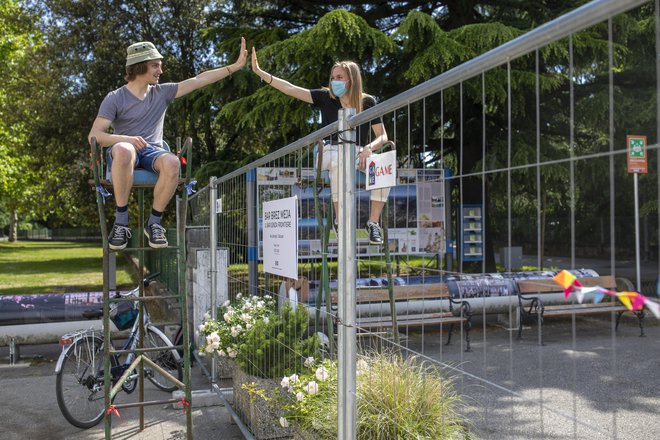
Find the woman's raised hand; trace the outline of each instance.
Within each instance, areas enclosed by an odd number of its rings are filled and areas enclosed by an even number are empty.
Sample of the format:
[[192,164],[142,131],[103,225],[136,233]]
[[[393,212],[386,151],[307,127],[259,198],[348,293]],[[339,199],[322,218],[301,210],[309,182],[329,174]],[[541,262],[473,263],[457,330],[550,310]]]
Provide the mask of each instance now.
[[254,47],[252,47],[252,69],[256,75],[257,74],[263,81],[263,77],[266,73],[262,70],[260,69],[257,58],[256,51]]
[[241,37],[241,41],[240,52],[237,60],[234,64],[235,70],[233,71],[238,70],[244,67],[246,63],[247,59],[247,55],[246,44],[244,37]]

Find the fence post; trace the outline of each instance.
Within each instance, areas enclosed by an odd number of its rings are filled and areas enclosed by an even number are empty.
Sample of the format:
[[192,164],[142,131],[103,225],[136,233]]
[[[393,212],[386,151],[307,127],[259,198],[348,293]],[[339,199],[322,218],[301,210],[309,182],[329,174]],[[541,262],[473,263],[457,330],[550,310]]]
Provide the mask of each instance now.
[[[217,214],[216,210],[217,190],[217,177],[211,176],[209,185],[210,189],[209,194],[209,210],[210,214],[209,225],[209,265],[210,287],[210,313],[213,320],[217,320],[217,306],[216,302],[217,290],[217,233]],[[216,367],[216,356],[212,356],[211,367],[211,389],[213,389],[213,385],[216,381],[217,374]]]
[[355,188],[356,158],[355,130],[350,128],[348,121],[355,113],[355,109],[339,109],[338,137],[339,143],[338,212],[338,359],[338,440],[354,440],[356,436],[356,331],[355,325],[356,317],[355,288],[356,272],[355,250],[356,242]]
[[258,211],[257,202],[256,168],[249,170],[246,174],[247,210],[247,219],[248,271],[248,287],[249,295],[256,295],[258,286],[258,228],[257,215]]

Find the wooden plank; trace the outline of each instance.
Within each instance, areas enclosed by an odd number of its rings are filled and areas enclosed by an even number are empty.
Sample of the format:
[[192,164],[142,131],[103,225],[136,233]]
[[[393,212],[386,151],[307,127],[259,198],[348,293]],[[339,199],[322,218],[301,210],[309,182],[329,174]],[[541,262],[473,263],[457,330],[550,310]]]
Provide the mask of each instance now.
[[[551,279],[539,279],[535,280],[518,280],[517,283],[519,292],[523,294],[532,293],[548,293],[563,292],[561,286]],[[600,276],[598,277],[588,277],[578,278],[578,281],[585,287],[589,287],[600,286],[609,289],[616,289],[616,282],[613,276]]]
[[[429,320],[425,319],[407,320],[397,320],[398,327],[417,327],[430,325],[434,325],[458,323],[462,323],[467,321],[467,318],[458,316],[454,316],[450,318],[438,318]],[[381,328],[385,328],[392,327],[391,319],[387,320],[374,322],[367,322],[363,323],[359,320],[357,326],[364,329]]]
[[[449,312],[443,313],[416,314],[402,314],[397,317],[397,321],[411,320],[420,319],[429,319],[448,318],[452,318],[454,317],[453,313]],[[376,316],[360,317],[358,319],[359,322],[376,322],[381,321],[385,322],[387,321],[391,322],[391,318],[390,315],[384,315],[380,316]]]
[[[419,299],[445,299],[449,297],[448,289],[446,283],[435,283],[437,284],[412,285],[394,286],[394,296],[396,301]],[[388,288],[378,287],[360,287],[356,289],[356,303],[381,302],[385,302],[389,301],[389,293]],[[331,293],[333,295],[331,300],[333,304],[337,304],[337,291]]]
[[600,304],[596,305],[592,304],[585,305],[581,304],[577,304],[570,307],[552,308],[546,308],[544,311],[544,317],[553,316],[564,316],[590,314],[597,314],[629,311],[624,305],[616,305],[606,304],[602,306]]

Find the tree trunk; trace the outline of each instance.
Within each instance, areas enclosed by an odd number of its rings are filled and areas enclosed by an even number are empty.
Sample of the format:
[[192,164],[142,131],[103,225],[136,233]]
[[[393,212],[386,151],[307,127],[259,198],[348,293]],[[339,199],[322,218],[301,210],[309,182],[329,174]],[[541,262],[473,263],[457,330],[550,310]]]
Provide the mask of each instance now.
[[12,207],[9,212],[9,242],[17,242],[17,235],[18,217],[16,208]]

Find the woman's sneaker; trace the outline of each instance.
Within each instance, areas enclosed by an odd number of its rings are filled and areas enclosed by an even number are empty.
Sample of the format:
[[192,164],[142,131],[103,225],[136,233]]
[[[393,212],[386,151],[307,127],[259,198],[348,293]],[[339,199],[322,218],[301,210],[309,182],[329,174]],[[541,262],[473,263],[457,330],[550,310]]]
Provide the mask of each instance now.
[[128,245],[128,240],[131,236],[131,232],[129,227],[125,225],[114,224],[108,238],[108,244],[110,249],[115,250],[123,250]]
[[379,245],[383,244],[383,241],[381,229],[378,223],[368,221],[366,227],[369,236],[369,240],[370,244],[374,244]]
[[153,223],[153,224],[145,226],[144,231],[145,234],[148,238],[148,243],[151,248],[163,248],[168,246],[168,242],[165,234],[166,230],[161,225],[157,223]]

